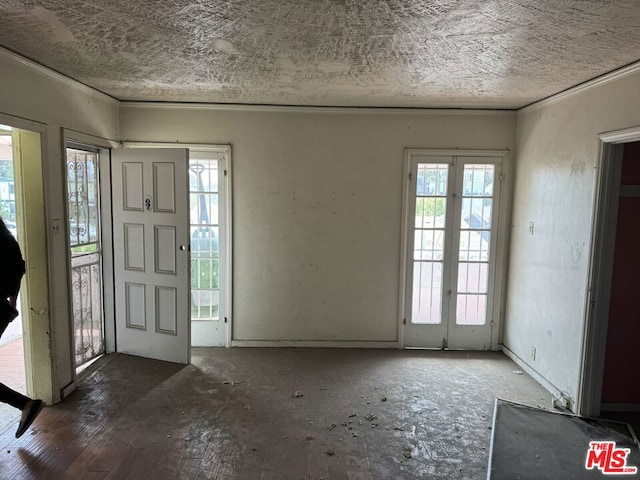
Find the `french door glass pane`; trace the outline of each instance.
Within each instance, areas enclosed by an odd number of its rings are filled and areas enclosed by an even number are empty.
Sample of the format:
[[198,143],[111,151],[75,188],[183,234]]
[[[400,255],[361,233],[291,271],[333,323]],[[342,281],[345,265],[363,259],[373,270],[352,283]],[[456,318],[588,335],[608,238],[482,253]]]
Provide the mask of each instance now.
[[417,164],[417,178],[415,212],[413,266],[412,323],[427,324],[438,324],[442,322],[442,278],[444,254],[446,203],[449,164]]
[[458,268],[458,293],[462,294],[469,293],[487,293],[488,277],[488,263],[470,263],[460,262]]
[[457,292],[456,299],[456,324],[461,325],[482,325],[486,324],[487,306],[488,280],[493,200],[493,185],[495,173],[495,166],[488,164],[468,164],[464,165],[462,194]]
[[465,295],[457,294],[456,323],[459,325],[484,325],[486,322],[486,295]]
[[98,214],[97,163],[98,157],[96,153],[71,149],[67,149],[67,189],[68,195],[67,202],[69,225],[70,245],[74,247],[95,244],[98,239]]
[[442,289],[442,262],[414,262],[414,270],[412,302],[412,323],[421,324],[437,324],[441,323]]

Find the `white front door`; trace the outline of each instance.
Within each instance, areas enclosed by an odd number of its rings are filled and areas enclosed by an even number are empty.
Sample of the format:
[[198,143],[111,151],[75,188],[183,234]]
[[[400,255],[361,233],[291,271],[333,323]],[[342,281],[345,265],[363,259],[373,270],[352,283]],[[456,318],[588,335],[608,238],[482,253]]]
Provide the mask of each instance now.
[[488,350],[491,345],[492,329],[496,324],[493,294],[496,275],[495,261],[496,257],[498,208],[500,195],[501,157],[477,157],[433,156],[416,153],[408,153],[409,183],[407,213],[407,256],[405,342],[406,347]]
[[117,352],[186,364],[190,363],[189,266],[189,215],[187,185],[188,149],[117,149],[112,151],[114,269],[116,314],[116,348]]

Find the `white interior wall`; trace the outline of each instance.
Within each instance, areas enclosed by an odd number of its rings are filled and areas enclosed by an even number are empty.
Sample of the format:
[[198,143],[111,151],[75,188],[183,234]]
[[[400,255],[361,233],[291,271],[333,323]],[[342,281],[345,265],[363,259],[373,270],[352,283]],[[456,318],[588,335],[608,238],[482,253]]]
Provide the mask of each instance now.
[[234,258],[233,339],[243,341],[362,341],[393,345],[398,339],[398,294],[402,197],[403,148],[513,149],[515,140],[515,114],[506,112],[432,111],[428,112],[342,111],[337,110],[219,109],[201,107],[122,104],[120,118],[121,138],[126,141],[175,141],[187,143],[228,143],[232,144],[234,221]]
[[0,71],[2,75],[2,87],[0,91],[0,113],[14,117],[44,124],[43,147],[43,163],[45,182],[45,214],[47,221],[47,236],[50,276],[49,325],[34,326],[50,339],[43,343],[52,345],[55,350],[52,360],[52,391],[47,401],[59,400],[60,390],[74,378],[72,355],[68,279],[67,249],[65,237],[60,234],[53,234],[52,225],[56,218],[63,226],[65,217],[64,178],[64,159],[62,153],[62,127],[92,135],[108,138],[118,138],[118,102],[14,55],[0,48]]
[[[511,242],[504,345],[560,392],[565,392],[575,402],[579,386],[588,274],[599,133],[640,125],[640,73],[635,73],[579,92],[526,108],[518,113],[517,161]],[[534,222],[534,234],[529,233],[529,222]],[[531,355],[531,347],[536,349],[535,361]]]

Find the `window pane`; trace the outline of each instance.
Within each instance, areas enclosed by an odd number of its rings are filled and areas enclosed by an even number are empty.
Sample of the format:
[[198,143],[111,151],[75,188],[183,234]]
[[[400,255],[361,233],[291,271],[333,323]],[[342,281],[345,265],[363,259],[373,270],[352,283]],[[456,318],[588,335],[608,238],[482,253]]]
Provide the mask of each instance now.
[[463,192],[463,196],[486,196],[491,197],[493,194],[493,187],[495,167],[494,165],[477,165],[465,165],[464,169]]
[[415,262],[413,276],[412,315],[411,322],[418,324],[441,324],[442,268],[441,262]]
[[458,270],[458,293],[487,293],[488,277],[488,263],[460,263]]
[[443,228],[445,224],[446,202],[446,198],[438,197],[418,197],[416,200],[416,217],[415,228],[431,228],[435,227],[439,228]]
[[488,198],[477,198],[463,197],[462,200],[461,223],[460,227],[463,229],[490,229],[491,223],[492,199]]
[[461,295],[457,295],[456,323],[459,325],[484,325],[486,322],[486,295]]
[[417,182],[416,195],[421,196],[446,196],[447,192],[448,170],[449,164],[418,164],[417,175]]
[[66,167],[67,173],[67,196],[69,241],[72,247],[98,242],[98,198],[97,175],[97,163],[98,157],[97,153],[67,149]]
[[416,230],[414,234],[414,260],[443,260],[444,242],[444,230]]
[[481,261],[485,262],[489,260],[490,232],[482,230],[478,231],[470,230],[461,230],[460,235],[459,260],[462,261]]
[[213,193],[218,193],[218,164],[217,160],[206,160],[190,160],[189,171],[190,169],[190,190],[193,191]]

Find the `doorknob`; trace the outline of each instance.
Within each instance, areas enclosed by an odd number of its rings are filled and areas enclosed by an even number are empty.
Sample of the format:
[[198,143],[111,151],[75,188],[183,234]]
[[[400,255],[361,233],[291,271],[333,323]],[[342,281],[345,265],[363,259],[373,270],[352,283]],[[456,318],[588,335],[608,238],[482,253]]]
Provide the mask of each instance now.
[[179,247],[181,251],[186,251],[187,249],[186,245],[180,245],[180,247]]

